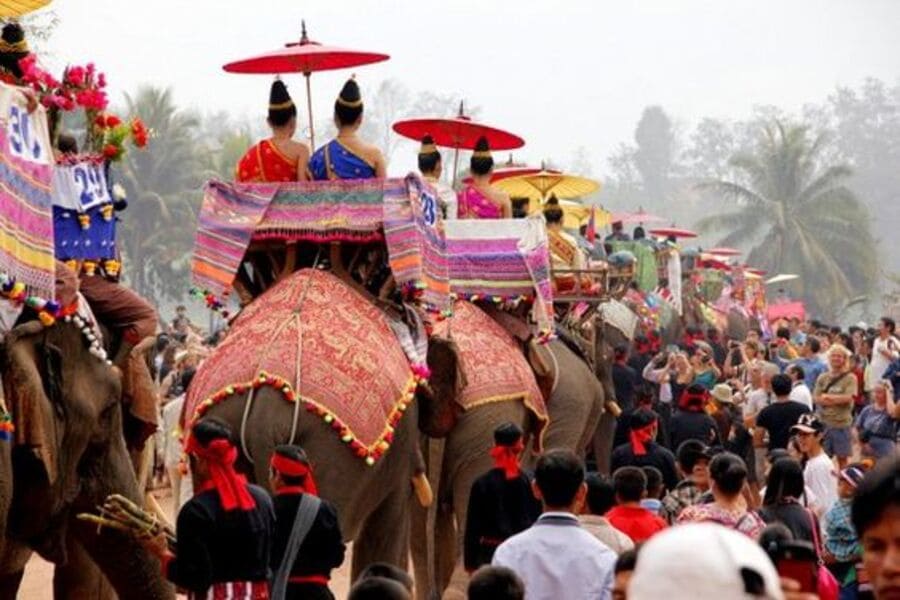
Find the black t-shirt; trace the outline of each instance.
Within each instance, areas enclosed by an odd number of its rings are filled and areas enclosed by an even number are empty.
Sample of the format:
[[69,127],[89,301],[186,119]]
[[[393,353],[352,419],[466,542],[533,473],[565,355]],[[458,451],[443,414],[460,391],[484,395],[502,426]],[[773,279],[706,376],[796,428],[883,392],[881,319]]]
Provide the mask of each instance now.
[[694,412],[677,410],[669,422],[669,435],[671,450],[676,451],[682,442],[692,439],[700,441],[707,445],[716,445],[719,436],[715,421],[706,412]]
[[801,415],[810,411],[805,405],[798,402],[788,400],[786,401],[777,401],[761,410],[756,419],[756,425],[765,429],[769,434],[768,450],[778,448],[783,449],[787,447],[791,435],[790,430],[792,426],[796,424]]
[[809,510],[795,501],[791,501],[765,506],[758,510],[759,516],[768,524],[781,523],[790,529],[795,540],[804,541],[814,544],[813,527],[816,521]]

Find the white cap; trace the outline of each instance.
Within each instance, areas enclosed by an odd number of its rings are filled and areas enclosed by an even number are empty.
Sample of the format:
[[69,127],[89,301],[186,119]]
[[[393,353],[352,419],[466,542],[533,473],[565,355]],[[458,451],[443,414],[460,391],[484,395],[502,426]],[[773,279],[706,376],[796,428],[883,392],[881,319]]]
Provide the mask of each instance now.
[[[774,566],[761,547],[747,536],[720,525],[712,523],[693,523],[673,527],[654,535],[639,552],[636,569],[628,587],[628,600],[739,600],[754,599],[783,600],[779,577]],[[748,589],[748,582],[755,582],[756,590]]]

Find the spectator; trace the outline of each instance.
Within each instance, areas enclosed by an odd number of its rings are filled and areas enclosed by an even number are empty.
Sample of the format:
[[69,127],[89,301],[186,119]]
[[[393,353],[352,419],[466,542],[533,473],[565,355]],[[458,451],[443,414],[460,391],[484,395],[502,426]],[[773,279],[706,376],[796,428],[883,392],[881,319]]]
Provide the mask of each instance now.
[[707,445],[713,445],[717,443],[718,433],[715,420],[704,411],[709,397],[709,392],[702,386],[698,384],[692,384],[682,394],[678,401],[678,406],[670,421],[669,432],[671,447],[678,448],[685,441],[691,439],[698,440]]
[[896,443],[898,424],[898,410],[891,384],[888,380],[881,380],[875,383],[872,392],[872,403],[864,407],[856,418],[854,425],[856,429],[861,446],[862,454],[877,460],[896,453]]
[[612,595],[612,600],[627,600],[627,592],[629,584],[636,566],[637,556],[637,549],[631,549],[621,554],[616,561],[614,569],[614,585]]
[[803,369],[805,383],[810,390],[814,389],[818,377],[827,370],[827,366],[820,357],[821,345],[819,339],[812,335],[808,335],[805,343],[800,349],[800,358],[792,363]]
[[637,409],[630,419],[630,442],[614,449],[611,458],[611,468],[613,472],[624,466],[653,466],[661,471],[667,489],[674,489],[678,482],[674,456],[671,452],[654,441],[657,433],[658,423],[656,413],[648,409]]
[[525,596],[525,589],[522,580],[510,569],[504,567],[490,566],[484,566],[475,573],[469,583],[467,593],[467,600],[523,600]]
[[348,600],[412,600],[412,597],[403,585],[396,581],[383,577],[370,577],[357,581],[352,587],[348,596]]
[[893,391],[893,397],[896,402],[900,402],[900,358],[891,363],[884,375],[884,380],[889,381],[891,384]]
[[688,440],[681,444],[678,449],[677,457],[679,469],[684,477],[673,490],[668,493],[662,500],[661,516],[672,524],[686,507],[699,503],[702,495],[709,490],[709,450],[705,445],[696,440]]
[[822,438],[825,427],[818,417],[810,412],[801,416],[797,423],[791,430],[796,433],[799,447],[806,459],[804,470],[804,478],[806,486],[812,490],[823,512],[829,510],[837,498],[837,489],[835,480],[832,474],[834,467],[832,460],[826,455],[822,446]]
[[766,490],[763,500],[763,506],[759,511],[760,517],[767,523],[782,523],[791,531],[792,539],[805,541],[813,544],[816,540],[812,527],[817,524],[814,516],[801,502],[804,492],[803,470],[800,463],[791,458],[781,458],[774,461],[768,475]]
[[844,468],[852,451],[851,429],[854,398],[858,390],[858,382],[853,373],[846,369],[850,351],[839,345],[833,345],[829,350],[829,371],[820,375],[815,386],[814,399],[826,429],[823,441],[823,447],[828,455],[836,458],[839,467]]
[[876,600],[896,598],[900,587],[900,536],[897,531],[900,521],[900,458],[892,457],[881,462],[869,473],[865,476],[857,488],[852,502],[851,517],[855,531],[862,545],[863,553],[862,565],[872,585]]
[[785,372],[792,382],[792,388],[789,396],[790,400],[806,406],[808,411],[813,411],[813,403],[811,389],[806,385],[805,378],[805,373],[802,367],[796,364],[793,364],[788,366]]
[[702,340],[695,340],[695,349],[691,361],[694,373],[693,384],[702,386],[707,391],[711,390],[722,374],[714,361],[713,350],[709,344]]
[[765,524],[759,516],[747,510],[746,502],[742,495],[747,478],[747,469],[742,459],[734,454],[725,452],[716,456],[710,464],[711,487],[713,502],[709,504],[698,504],[684,508],[676,523],[683,523],[711,521],[740,532],[754,539],[758,537]]
[[659,515],[662,507],[661,498],[664,490],[664,486],[661,472],[654,467],[644,466],[642,468],[647,480],[647,491],[646,495],[640,502],[641,506],[655,515]]
[[858,590],[856,565],[862,555],[862,549],[851,519],[853,497],[865,474],[865,468],[861,465],[851,465],[841,471],[838,478],[838,499],[826,513],[823,520],[825,533],[824,549],[826,561],[841,586],[841,598],[855,598]]
[[524,448],[522,428],[512,423],[503,423],[494,430],[494,448],[490,450],[496,466],[476,480],[471,487],[464,536],[464,565],[467,571],[472,572],[482,565],[489,564],[497,547],[506,539],[530,527],[540,515],[540,506],[532,491],[530,479],[520,470],[519,461]]
[[698,600],[734,600],[750,598],[762,598],[772,600],[784,598],[778,574],[764,550],[747,537],[711,523],[697,523],[672,528],[649,541],[640,551],[636,567],[628,588],[628,600],[659,600],[668,598]]
[[614,441],[614,445],[619,445],[626,442],[628,436],[627,419],[633,412],[635,408],[635,396],[639,381],[638,372],[627,364],[628,356],[628,350],[626,346],[619,345],[614,350],[614,362],[611,368],[611,374],[617,403],[622,411],[621,418],[617,422]]
[[867,387],[871,389],[877,381],[883,378],[885,373],[892,362],[900,358],[900,340],[895,336],[896,324],[892,318],[884,317],[879,321],[878,334],[872,345],[871,360]]
[[[777,460],[788,458],[793,460],[799,464],[801,468],[801,478],[803,478],[802,471],[804,465],[801,461],[805,460],[803,455],[796,446],[796,438],[792,438],[790,443],[788,449],[776,449],[769,452],[767,456],[767,464],[765,474],[767,479],[769,475],[772,467]],[[803,493],[798,499],[801,505],[806,507],[813,511],[815,515],[821,515],[825,512],[819,504],[814,492],[807,486],[804,479],[803,488]],[[767,492],[767,488],[763,487],[760,491],[760,494],[764,499]]]
[[396,581],[402,585],[409,592],[411,596],[414,596],[414,582],[411,576],[404,570],[394,565],[379,562],[371,564],[362,570],[356,581],[374,577],[380,577]]
[[716,365],[722,367],[725,363],[728,352],[724,345],[722,344],[719,331],[714,327],[709,327],[707,330],[706,335],[708,343],[712,351],[713,358]]
[[587,491],[586,506],[589,512],[578,516],[582,526],[599,540],[619,555],[633,548],[634,544],[628,536],[614,527],[605,516],[608,511],[615,506],[615,490],[611,481],[596,473],[587,476]]
[[789,376],[780,374],[773,377],[770,384],[775,398],[774,402],[761,410],[756,419],[756,426],[754,430],[754,443],[757,448],[765,448],[769,451],[778,448],[786,448],[791,435],[791,429],[798,421],[799,417],[809,411],[804,405],[790,400],[791,382]]
[[574,514],[585,498],[587,489],[584,480],[584,468],[580,459],[570,450],[550,450],[538,459],[535,472],[534,492],[542,501],[544,512],[531,528],[510,538],[498,547],[492,565],[508,567],[517,573],[525,585],[529,598],[564,598],[568,600],[609,599],[611,594],[615,553],[578,525],[578,521]]
[[[742,413],[745,426],[751,431],[755,426],[757,417],[761,410],[770,404],[772,399],[771,388],[771,379],[780,372],[778,367],[772,363],[764,362],[759,362],[751,365],[750,369],[751,385],[751,391],[743,393],[743,400]],[[762,471],[766,449],[753,447],[753,460],[746,463],[749,471],[749,481],[755,485],[759,481]]]
[[647,479],[642,469],[637,467],[623,467],[614,472],[613,478],[617,505],[607,513],[608,520],[614,527],[627,535],[636,543],[643,542],[656,533],[666,528],[667,524],[664,520],[641,506],[641,500],[646,496],[647,484]]
[[[183,477],[181,468],[183,443],[180,433],[181,429],[180,425],[186,394],[182,394],[166,403],[162,409],[162,425],[163,437],[162,442],[163,464],[168,475],[172,490],[173,502],[176,513],[193,495],[193,487],[190,477]],[[181,378],[185,391],[191,383],[195,374],[195,369],[189,368],[182,373]]]

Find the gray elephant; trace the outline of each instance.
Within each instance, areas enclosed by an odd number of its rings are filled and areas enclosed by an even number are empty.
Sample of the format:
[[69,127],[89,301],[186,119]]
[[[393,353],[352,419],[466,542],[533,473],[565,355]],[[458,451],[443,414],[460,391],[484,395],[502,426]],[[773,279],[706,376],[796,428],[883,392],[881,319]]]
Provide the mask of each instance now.
[[[379,401],[374,389],[400,372],[412,377],[408,360],[384,315],[360,294],[328,272],[308,269],[293,273],[245,308],[215,352],[201,364],[188,392],[188,418],[215,417],[227,422],[240,439],[242,451],[236,466],[258,484],[269,486],[269,461],[275,446],[292,441],[305,449],[313,464],[319,494],[336,506],[344,539],[353,541],[353,575],[372,562],[388,562],[405,568],[408,558],[408,508],[416,482],[425,495],[418,445],[418,408],[407,386],[408,402],[391,426],[382,421],[377,425],[391,429],[378,455],[368,454],[366,448],[349,441],[352,436],[346,419],[352,410],[366,411],[365,403]],[[269,373],[290,364],[284,385],[260,385],[252,390],[229,385],[256,376],[267,363]],[[335,390],[345,390],[356,397],[337,398]],[[223,384],[230,393],[215,395]],[[215,397],[198,410],[193,407]],[[297,400],[307,405],[300,410]],[[292,390],[300,380],[300,390]]]
[[153,599],[174,598],[174,589],[162,577],[159,562],[124,533],[108,529],[100,530],[75,518],[79,512],[93,512],[109,494],[120,493],[139,503],[143,501],[123,434],[122,384],[120,371],[97,358],[78,326],[63,322],[47,328],[35,320],[21,323],[5,336],[0,366],[7,401],[18,429],[10,446],[2,450],[10,454],[1,474],[4,488],[12,487],[12,497],[6,516],[6,533],[0,566],[0,596],[13,597],[20,582],[25,563],[33,549],[47,560],[69,568],[58,568],[54,584],[57,597],[84,598],[107,597],[97,567],[120,597]]
[[[441,592],[450,586],[454,590],[464,589],[466,577],[458,561],[470,490],[475,479],[494,466],[489,453],[494,428],[504,422],[517,423],[533,438],[541,436],[544,448],[565,447],[581,452],[592,442],[607,398],[612,398],[610,381],[607,376],[609,395],[585,361],[562,341],[552,341],[541,353],[551,366],[550,398],[547,404],[547,423],[520,398],[472,398],[465,388],[472,385],[470,369],[479,368],[466,361],[466,354],[474,351],[469,336],[485,346],[478,354],[500,380],[506,376],[504,370],[514,369],[532,376],[524,357],[509,334],[488,316],[472,305],[457,305],[454,316],[449,321],[450,340],[433,339],[429,349],[429,366],[431,370],[431,398],[420,398],[420,410],[428,415],[426,421],[440,426],[426,431],[430,436],[422,440],[430,480],[436,487],[435,502],[429,510],[413,506],[412,551],[419,597],[424,598],[433,591]],[[512,353],[499,354],[490,346],[512,348]],[[461,349],[453,340],[469,346]],[[599,357],[606,365],[602,352]]]

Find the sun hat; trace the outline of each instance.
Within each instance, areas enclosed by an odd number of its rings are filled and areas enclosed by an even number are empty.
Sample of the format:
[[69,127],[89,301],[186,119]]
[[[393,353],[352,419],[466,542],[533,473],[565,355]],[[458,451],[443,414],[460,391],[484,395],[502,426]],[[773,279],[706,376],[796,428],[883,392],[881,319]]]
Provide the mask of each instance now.
[[715,385],[710,393],[711,397],[724,404],[734,404],[733,391],[730,385],[722,383]]

